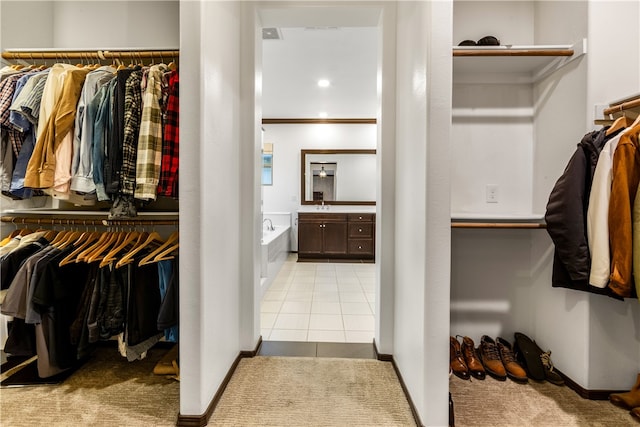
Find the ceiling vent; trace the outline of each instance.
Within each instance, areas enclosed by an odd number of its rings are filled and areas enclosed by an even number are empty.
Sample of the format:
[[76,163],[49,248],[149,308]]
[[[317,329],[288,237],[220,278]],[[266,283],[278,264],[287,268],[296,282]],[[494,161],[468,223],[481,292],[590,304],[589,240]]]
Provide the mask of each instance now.
[[263,28],[262,31],[262,39],[265,40],[279,40],[282,38],[280,32],[278,28]]

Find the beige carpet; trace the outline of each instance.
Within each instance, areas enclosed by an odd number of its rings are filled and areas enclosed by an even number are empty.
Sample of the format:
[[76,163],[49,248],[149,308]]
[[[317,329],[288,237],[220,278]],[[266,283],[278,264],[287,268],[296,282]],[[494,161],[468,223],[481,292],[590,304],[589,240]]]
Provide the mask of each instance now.
[[150,349],[148,358],[141,361],[129,362],[120,356],[115,347],[97,349],[90,360],[61,384],[57,385],[43,385],[18,388],[0,388],[0,425],[9,427],[64,426],[175,426],[179,409],[179,385],[177,381],[153,374],[154,366],[168,350],[159,348]]
[[615,427],[640,426],[628,411],[615,406],[607,401],[596,401],[581,398],[576,392],[566,386],[559,387],[547,382],[530,381],[526,384],[519,384],[509,380],[502,382],[489,377],[482,381],[478,380],[465,381],[454,376],[450,380],[450,390],[454,403],[456,427],[476,426],[507,427],[567,427],[571,426],[582,427]]
[[343,426],[416,426],[411,411],[391,363],[364,359],[313,358],[297,357],[258,357],[242,359],[211,418],[209,426],[312,426],[316,427]]

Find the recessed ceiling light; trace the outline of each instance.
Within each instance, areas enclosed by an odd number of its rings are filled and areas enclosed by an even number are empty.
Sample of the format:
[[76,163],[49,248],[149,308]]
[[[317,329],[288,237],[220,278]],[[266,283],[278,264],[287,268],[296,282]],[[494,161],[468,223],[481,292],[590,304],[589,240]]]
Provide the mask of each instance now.
[[328,117],[328,113],[326,112],[320,112],[319,115],[320,118],[326,118]]
[[319,87],[329,87],[330,85],[330,81],[326,79],[320,79],[317,84],[318,84]]

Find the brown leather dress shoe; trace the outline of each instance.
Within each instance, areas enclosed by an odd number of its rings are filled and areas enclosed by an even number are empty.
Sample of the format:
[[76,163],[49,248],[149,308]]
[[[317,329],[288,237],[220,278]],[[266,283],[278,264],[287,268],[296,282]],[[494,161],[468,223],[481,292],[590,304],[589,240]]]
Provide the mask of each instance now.
[[634,409],[640,407],[640,374],[638,374],[637,379],[635,384],[629,392],[619,393],[610,394],[609,399],[612,404],[622,407],[626,409]]
[[481,360],[487,373],[498,380],[505,381],[507,377],[506,371],[499,354],[497,346],[494,340],[483,334],[479,348],[479,352]]
[[528,378],[525,370],[516,362],[511,344],[506,340],[498,336],[496,343],[501,360],[506,371],[507,376],[513,380],[519,382],[527,382]]
[[464,359],[469,371],[472,376],[478,379],[485,379],[485,370],[480,360],[479,360],[473,340],[469,336],[464,336],[461,347],[462,352]]
[[452,336],[450,336],[450,368],[456,376],[467,381],[470,377],[470,375],[462,354],[460,344],[458,340]]

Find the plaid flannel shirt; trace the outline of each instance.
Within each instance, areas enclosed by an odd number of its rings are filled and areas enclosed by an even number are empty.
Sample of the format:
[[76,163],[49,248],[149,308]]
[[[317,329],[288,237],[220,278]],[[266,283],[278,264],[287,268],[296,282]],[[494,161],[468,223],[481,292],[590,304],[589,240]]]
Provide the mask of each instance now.
[[24,134],[15,128],[10,121],[10,107],[13,102],[17,81],[26,74],[24,73],[16,73],[4,79],[0,84],[0,123],[3,132],[6,132],[13,151],[13,156],[17,158],[24,140]]
[[121,193],[127,195],[134,195],[136,183],[136,168],[137,150],[142,110],[142,91],[141,87],[143,70],[132,72],[126,82],[125,95],[124,134],[124,138],[122,150],[122,162],[120,175],[121,181]]
[[158,188],[158,195],[160,195],[174,198],[178,198],[178,176],[179,154],[179,75],[177,71],[173,71],[170,75],[169,80],[169,92],[165,116],[164,133],[163,150],[160,180]]
[[143,200],[155,200],[160,173],[162,153],[162,108],[161,104],[164,81],[164,74],[167,65],[161,64],[150,67],[145,90],[143,96],[143,106],[140,127],[136,164],[136,181],[135,198]]

